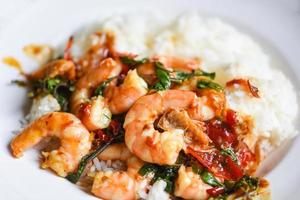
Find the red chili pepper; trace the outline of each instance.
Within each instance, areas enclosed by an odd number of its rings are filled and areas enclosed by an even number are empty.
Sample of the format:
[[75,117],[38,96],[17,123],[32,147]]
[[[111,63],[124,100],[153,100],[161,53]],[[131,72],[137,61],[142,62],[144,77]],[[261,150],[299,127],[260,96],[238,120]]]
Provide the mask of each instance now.
[[223,167],[222,163],[226,162],[225,161],[224,158],[217,149],[207,152],[196,151],[189,147],[187,147],[187,153],[190,154],[199,161],[199,163],[205,167],[215,176],[223,179],[230,180],[231,180],[231,174]]
[[252,85],[249,80],[241,79],[234,79],[226,83],[226,86],[229,87],[234,86],[232,85],[237,84],[243,87],[244,90],[250,93],[253,97],[260,98],[259,93],[259,92],[258,88]]
[[115,120],[111,120],[111,121],[108,128],[109,128],[109,129],[113,134],[114,135],[118,135],[119,131],[121,127],[120,128],[120,123],[119,122]]
[[226,121],[230,127],[231,125],[232,129],[238,122],[238,117],[236,111],[229,109],[227,109],[226,112]]
[[207,133],[209,137],[217,147],[229,147],[234,146],[238,143],[237,136],[232,128],[226,123],[218,119],[212,119],[206,123]]
[[101,140],[99,141],[109,141],[110,137],[101,129],[95,131],[96,136]]
[[237,157],[242,167],[245,168],[250,162],[254,162],[256,160],[255,156],[251,151],[247,145],[243,142],[240,142],[238,147],[237,150],[238,148],[236,155],[237,153]]
[[214,197],[219,195],[225,192],[225,189],[222,187],[214,187],[212,188],[206,190],[206,191],[209,195]]
[[64,54],[63,57],[65,60],[72,60],[71,50],[73,43],[73,36],[71,36],[68,41],[66,46],[64,50]]
[[129,67],[126,65],[122,64],[122,70],[120,74],[121,75],[127,75],[128,71],[129,71]]
[[239,165],[235,163],[230,156],[227,156],[226,159],[226,169],[230,172],[231,176],[231,179],[234,180],[238,180],[243,177],[243,173],[242,169],[238,166]]
[[87,103],[86,104],[82,104],[79,111],[79,115],[82,116],[89,116],[91,112],[91,104]]

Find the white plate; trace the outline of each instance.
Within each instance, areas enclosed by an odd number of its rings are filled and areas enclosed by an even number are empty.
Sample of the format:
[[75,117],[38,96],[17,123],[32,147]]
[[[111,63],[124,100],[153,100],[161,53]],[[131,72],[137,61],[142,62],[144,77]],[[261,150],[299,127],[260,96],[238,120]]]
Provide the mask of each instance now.
[[[243,31],[251,35],[263,45],[266,52],[272,55],[274,59],[286,66],[283,70],[293,81],[295,88],[299,89],[300,70],[299,66],[300,54],[300,15],[285,5],[274,1],[252,0],[247,1],[229,0],[225,1],[211,0],[200,0],[182,1],[178,0],[156,1],[126,1],[118,0],[101,1],[97,0],[85,1],[40,1],[27,12],[23,14],[2,32],[0,36],[0,57],[12,55],[22,61],[23,66],[27,69],[35,64],[22,54],[22,47],[29,43],[46,43],[54,45],[58,45],[65,41],[67,37],[84,25],[117,13],[122,13],[150,11],[161,11],[168,17],[186,10],[200,11],[204,15],[221,17],[226,21],[238,27]],[[38,154],[28,151],[22,159],[13,159],[8,148],[9,141],[13,137],[12,131],[17,129],[20,125],[18,121],[23,115],[23,107],[26,97],[25,90],[9,85],[10,80],[18,78],[17,72],[1,65],[0,92],[0,102],[1,108],[0,125],[1,129],[0,140],[0,199],[7,200],[28,199],[32,200],[49,199],[94,199],[96,198],[84,192],[64,179],[54,176],[51,172],[39,169]],[[283,160],[267,177],[271,183],[273,199],[300,199],[299,187],[300,183],[300,160],[297,154],[300,150],[300,142],[298,138],[294,143],[289,152]]]

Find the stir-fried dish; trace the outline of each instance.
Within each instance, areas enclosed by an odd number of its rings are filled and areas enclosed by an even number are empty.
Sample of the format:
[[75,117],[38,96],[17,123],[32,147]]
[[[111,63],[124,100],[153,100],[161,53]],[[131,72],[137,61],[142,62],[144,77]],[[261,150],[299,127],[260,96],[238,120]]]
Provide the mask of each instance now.
[[43,159],[41,167],[51,169],[58,175],[72,182],[89,188],[92,194],[103,199],[211,199],[250,199],[254,198],[269,199],[268,182],[254,175],[262,159],[260,149],[256,148],[249,136],[253,127],[251,116],[240,113],[228,106],[225,91],[235,89],[237,85],[244,90],[250,98],[260,98],[260,90],[247,79],[234,79],[221,86],[215,79],[216,73],[202,70],[201,59],[160,55],[144,58],[131,53],[120,53],[114,49],[114,38],[112,34],[98,31],[95,36],[100,38],[97,43],[92,44],[83,56],[79,58],[74,57],[71,52],[73,37],[69,41],[63,55],[49,62],[36,71],[26,74],[30,97],[37,101],[51,101],[52,108],[31,119],[29,124],[10,143],[13,156],[20,158],[24,151],[49,137],[60,139],[58,148],[42,151]]

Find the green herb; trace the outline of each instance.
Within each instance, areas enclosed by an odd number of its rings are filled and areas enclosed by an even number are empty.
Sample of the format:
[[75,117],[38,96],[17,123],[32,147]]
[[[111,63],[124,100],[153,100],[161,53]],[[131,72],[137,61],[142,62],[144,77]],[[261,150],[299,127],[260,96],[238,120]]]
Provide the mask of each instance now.
[[192,164],[192,171],[196,174],[201,175],[202,171],[203,173],[203,168],[196,164]]
[[146,164],[144,165],[140,168],[138,173],[143,176],[144,176],[150,173],[154,173],[154,174],[156,173],[158,168],[157,169],[157,165],[153,164]]
[[99,147],[93,152],[85,156],[81,159],[80,163],[76,172],[70,173],[66,176],[66,179],[73,183],[77,183],[81,176],[86,166],[89,162],[89,161],[93,160],[96,156],[106,149],[112,142],[112,140],[106,143],[105,143]]
[[219,186],[223,187],[223,184],[218,181],[211,173],[205,170],[201,173],[201,179],[206,183],[212,186]]
[[209,73],[210,72],[206,72],[202,70],[198,69],[199,70],[196,70],[190,73],[188,72],[183,72],[179,71],[177,72],[173,72],[169,73],[171,74],[171,81],[175,82],[180,83],[186,80],[196,76],[205,76],[211,79],[214,79],[215,77],[215,72]]
[[171,81],[169,72],[165,69],[164,68],[163,64],[159,62],[155,62],[156,72],[156,74],[158,81],[153,87],[152,85],[152,89],[160,91],[169,89],[171,85]]
[[86,165],[98,155],[102,152],[110,145],[114,143],[120,142],[120,137],[121,139],[122,135],[117,136],[119,137],[112,138],[108,141],[102,144],[93,152],[84,156],[81,160],[79,164],[78,169],[77,168],[76,172],[70,173],[66,176],[66,179],[73,183],[77,183],[81,176],[83,172],[86,167]]
[[170,193],[171,192],[174,190],[174,183],[178,172],[179,166],[166,166],[168,165],[162,166],[154,164],[147,163],[139,170],[139,174],[140,174],[143,176],[147,175],[149,173],[154,173],[154,175],[150,183],[150,184],[154,184],[156,181],[161,180],[165,181],[167,184],[165,191]]
[[69,103],[69,99],[74,89],[73,83],[67,80],[65,80],[59,77],[54,77],[56,78],[50,78],[42,79],[32,83],[32,91],[28,94],[33,97],[39,94],[50,94],[54,96],[60,105],[63,112],[64,111],[68,111]]
[[222,155],[226,156],[230,156],[232,160],[236,163],[238,162],[237,156],[236,155],[232,149],[230,148],[225,148],[227,149],[222,149],[221,152]]
[[11,84],[14,84],[20,87],[24,87],[28,86],[28,83],[26,81],[20,80],[13,80],[12,79]]
[[133,68],[139,65],[144,64],[150,60],[148,58],[144,58],[139,60],[134,60],[136,59],[125,56],[122,56],[124,57],[120,57],[121,62],[126,65],[131,66],[129,67]]
[[223,89],[223,87],[216,83],[209,80],[201,80],[197,82],[197,86],[199,89],[203,89],[208,88],[213,89],[217,91],[222,91]]
[[113,77],[111,78],[110,78],[100,84],[95,90],[93,96],[103,96],[103,94],[104,90],[113,79],[117,77]]

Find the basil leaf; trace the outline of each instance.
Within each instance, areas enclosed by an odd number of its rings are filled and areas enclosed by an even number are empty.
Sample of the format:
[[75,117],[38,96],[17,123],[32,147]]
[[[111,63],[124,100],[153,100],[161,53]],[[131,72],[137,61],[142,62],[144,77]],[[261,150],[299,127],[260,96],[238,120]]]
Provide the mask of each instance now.
[[205,76],[211,79],[214,79],[215,77],[215,72],[211,73],[206,72],[202,70],[198,69],[199,70],[196,70],[190,73],[188,72],[176,71],[178,72],[170,72],[171,80],[171,81],[175,82],[180,83],[186,80],[196,76]]
[[197,82],[197,88],[202,89],[208,88],[213,89],[217,91],[222,91],[223,89],[223,87],[216,83],[208,80],[201,80]]
[[77,183],[81,176],[85,168],[89,161],[93,160],[96,156],[102,152],[111,144],[112,140],[110,140],[110,141],[104,144],[99,147],[93,152],[89,154],[84,156],[81,160],[77,170],[76,172],[70,173],[66,176],[66,179],[73,183]]
[[192,164],[192,171],[196,174],[201,175],[202,171],[203,173],[203,167],[202,169],[199,165],[195,164]]
[[158,81],[155,85],[151,87],[152,89],[160,91],[169,89],[171,85],[171,81],[169,73],[166,69],[163,68],[163,64],[159,62],[155,62],[156,72],[156,74]]
[[205,170],[205,172],[204,170],[201,174],[201,179],[206,183],[212,186],[219,186],[223,187],[223,184],[218,181],[212,174]]
[[210,74],[210,72],[206,72],[202,70],[199,69],[194,71],[195,76],[205,76],[213,80],[215,78],[216,74],[215,72],[211,72]]
[[227,149],[222,149],[221,152],[221,154],[226,156],[230,156],[232,160],[236,163],[238,162],[237,156],[231,148],[225,148]]
[[161,166],[156,164],[151,164],[147,163],[139,170],[139,174],[140,174],[143,176],[147,175],[149,173],[154,173],[154,175],[150,183],[150,184],[154,184],[156,181],[161,180],[165,181],[167,184],[165,191],[170,193],[171,192],[174,190],[174,183],[178,172],[179,166],[169,166],[165,165]]
[[77,168],[76,172],[70,173],[66,176],[66,179],[73,183],[77,183],[81,176],[87,164],[92,160],[98,155],[102,152],[110,145],[114,143],[116,143],[120,141],[120,136],[122,135],[119,135],[119,137],[112,138],[108,141],[105,143],[101,145],[93,152],[84,156],[81,160],[79,164],[78,169]]
[[68,80],[63,79],[59,77],[54,77],[56,78],[47,78],[36,81],[32,83],[31,84],[32,90],[29,94],[33,97],[39,94],[50,94],[54,96],[60,105],[62,111],[68,111],[69,109],[69,101],[71,94],[74,90],[74,87],[72,82]]
[[20,87],[24,87],[28,86],[28,82],[23,80],[13,80],[12,79],[11,84],[14,84]]
[[124,57],[120,57],[120,59],[122,63],[131,67],[135,67],[139,65],[144,64],[150,60],[148,58],[144,58],[139,60],[134,60],[136,59],[125,56],[122,56]]
[[104,90],[113,79],[117,77],[113,77],[111,78],[110,78],[100,84],[95,90],[93,96],[103,96],[103,94]]
[[143,165],[139,170],[138,173],[143,176],[144,176],[152,172],[155,173],[157,172],[157,166],[153,164],[147,164]]

